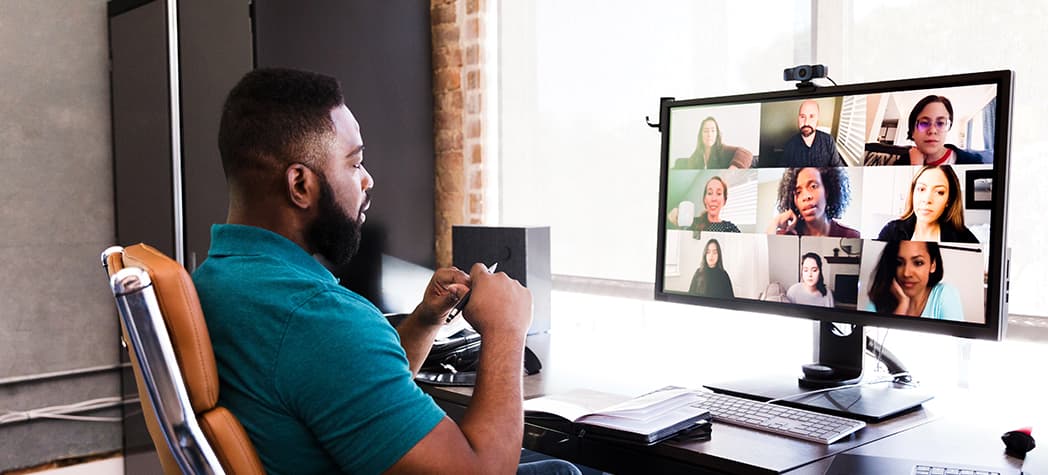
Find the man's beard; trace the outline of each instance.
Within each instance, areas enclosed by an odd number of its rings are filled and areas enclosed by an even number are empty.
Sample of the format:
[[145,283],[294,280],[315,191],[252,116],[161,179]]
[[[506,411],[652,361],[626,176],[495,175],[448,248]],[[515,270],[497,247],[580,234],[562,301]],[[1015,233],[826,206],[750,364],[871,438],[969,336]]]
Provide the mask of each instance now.
[[800,131],[802,136],[804,137],[808,137],[812,135],[815,131],[814,127],[809,126],[805,126],[801,127]]
[[320,195],[318,203],[318,215],[307,231],[307,238],[312,249],[337,267],[347,264],[356,253],[360,245],[363,211],[370,200],[369,194],[365,199],[357,219],[351,218],[335,201],[333,191],[325,177],[318,173],[320,188]]

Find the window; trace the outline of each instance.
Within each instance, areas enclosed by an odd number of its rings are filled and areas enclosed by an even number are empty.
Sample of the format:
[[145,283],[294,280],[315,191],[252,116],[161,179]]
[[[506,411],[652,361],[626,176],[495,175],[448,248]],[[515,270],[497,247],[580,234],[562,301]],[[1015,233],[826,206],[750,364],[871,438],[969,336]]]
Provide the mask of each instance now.
[[601,2],[540,0],[520,2],[504,1],[499,4],[499,33],[501,223],[508,225],[551,225],[552,273],[632,281],[654,282],[655,260],[657,210],[660,145],[659,133],[645,124],[645,115],[658,122],[660,96],[703,97],[793,87],[781,81],[781,69],[793,65],[796,47],[806,48],[808,10],[790,2],[735,1],[719,3],[686,1],[639,2],[620,0]]
[[[1048,98],[1048,64],[1029,54],[1031,47],[1048,41],[1048,4],[1023,4],[1021,8],[1005,9],[994,3],[944,0],[933,6],[914,0],[871,2],[767,2],[761,1],[703,2],[684,1],[642,2],[615,0],[597,4],[573,1],[537,0],[522,2],[502,1],[498,6],[499,167],[499,223],[509,225],[551,225],[553,274],[645,282],[654,281],[656,217],[659,164],[659,134],[644,124],[645,115],[657,122],[659,97],[694,98],[791,88],[781,80],[780,70],[797,64],[824,63],[839,84],[1001,69],[1016,70],[1013,104],[1009,244],[1012,249],[1011,313],[1048,316],[1048,283],[1047,222],[1039,214],[1048,207],[1048,196],[1038,190],[1048,171],[1042,109]],[[977,116],[961,132],[975,150],[984,139]],[[850,114],[865,114],[865,104],[843,104]],[[897,127],[882,131],[885,142],[905,132]],[[845,133],[838,136],[850,151],[856,138]]]

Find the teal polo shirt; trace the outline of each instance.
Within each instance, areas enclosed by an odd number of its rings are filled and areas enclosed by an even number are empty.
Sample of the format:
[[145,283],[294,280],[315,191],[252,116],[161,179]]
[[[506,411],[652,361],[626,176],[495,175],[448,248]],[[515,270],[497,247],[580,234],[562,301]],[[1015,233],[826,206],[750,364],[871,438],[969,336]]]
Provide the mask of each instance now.
[[193,274],[214,349],[220,380],[220,404],[230,410],[244,426],[269,474],[380,473],[394,464],[441,421],[445,414],[414,382],[398,335],[377,308],[361,296],[340,286],[334,276],[299,246],[278,234],[259,228],[240,225],[213,225],[210,248],[207,260]]

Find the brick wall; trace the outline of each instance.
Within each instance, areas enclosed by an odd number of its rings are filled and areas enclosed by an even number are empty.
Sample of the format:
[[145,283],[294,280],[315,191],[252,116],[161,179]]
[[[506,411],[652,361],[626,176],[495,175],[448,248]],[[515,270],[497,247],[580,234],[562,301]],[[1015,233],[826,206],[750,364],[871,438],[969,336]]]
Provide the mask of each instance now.
[[483,187],[486,180],[484,162],[484,108],[483,39],[485,0],[431,0],[431,6],[434,88],[434,122],[436,166],[435,207],[435,253],[438,266],[451,265],[451,227],[457,224],[481,224],[484,213]]

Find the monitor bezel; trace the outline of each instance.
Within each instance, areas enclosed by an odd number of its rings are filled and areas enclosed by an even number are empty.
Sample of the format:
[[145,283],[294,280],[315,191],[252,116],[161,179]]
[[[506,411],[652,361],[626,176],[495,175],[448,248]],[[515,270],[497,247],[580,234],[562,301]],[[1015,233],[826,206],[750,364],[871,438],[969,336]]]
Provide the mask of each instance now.
[[[1010,130],[1014,74],[1010,69],[984,72],[830,86],[800,87],[796,89],[683,100],[665,98],[661,100],[659,126],[661,137],[658,231],[654,299],[662,301],[768,314],[827,322],[838,322],[989,340],[1002,340],[1007,324],[1008,275],[1009,255],[1006,242],[1007,203],[1009,178]],[[671,109],[683,107],[782,101],[824,97],[873,94],[904,90],[945,88],[989,84],[997,85],[997,105],[994,143],[993,184],[991,199],[990,235],[985,318],[984,324],[877,314],[857,310],[833,309],[787,303],[742,299],[725,299],[665,292],[665,257],[667,230],[666,226],[670,143],[669,130]]]

